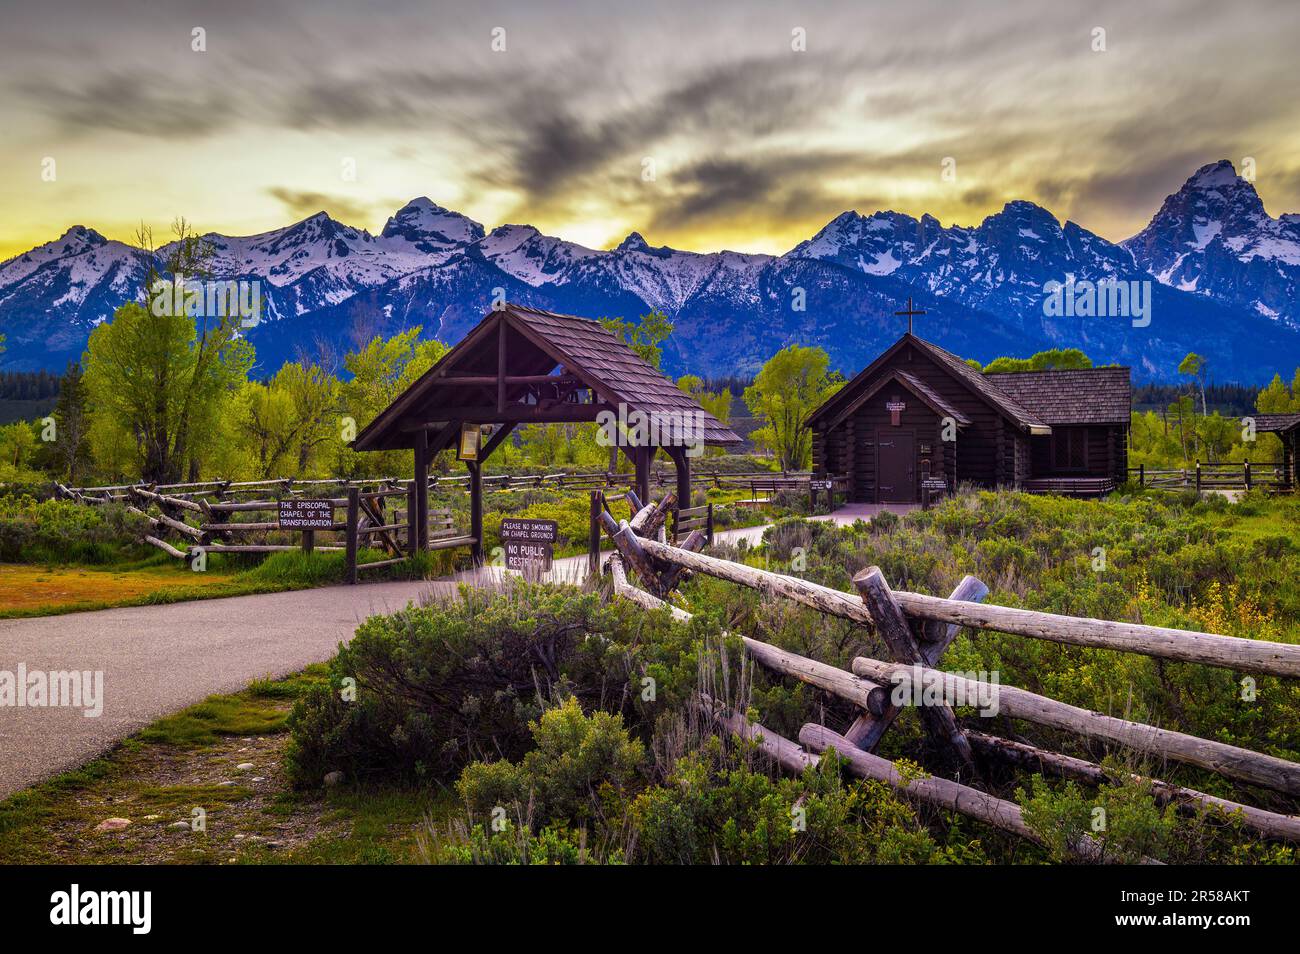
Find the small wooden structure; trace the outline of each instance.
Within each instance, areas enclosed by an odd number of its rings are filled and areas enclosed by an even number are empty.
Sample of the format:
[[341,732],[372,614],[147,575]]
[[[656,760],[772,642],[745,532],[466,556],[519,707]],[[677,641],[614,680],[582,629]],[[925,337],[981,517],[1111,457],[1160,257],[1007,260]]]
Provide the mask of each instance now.
[[1300,457],[1300,412],[1286,414],[1259,414],[1254,417],[1257,433],[1274,433],[1278,435],[1283,447],[1283,457],[1281,463],[1281,479],[1284,485],[1295,488],[1297,484],[1297,462]]
[[923,502],[934,492],[951,491],[960,482],[1044,492],[1095,494],[1112,490],[1126,479],[1131,388],[1129,370],[1121,367],[985,375],[966,364],[962,359],[908,332],[807,418],[813,433],[813,468],[819,476],[848,475],[850,502]]
[[363,451],[410,448],[414,454],[416,499],[415,512],[417,548],[429,548],[428,481],[430,462],[441,450],[457,446],[466,428],[480,428],[485,434],[472,459],[464,460],[470,476],[472,553],[476,561],[482,561],[482,518],[483,464],[519,424],[616,423],[618,446],[636,467],[636,488],[641,500],[649,499],[651,460],[661,448],[675,463],[679,500],[690,505],[689,447],[739,444],[741,439],[596,321],[509,304],[488,313],[470,333],[358,434],[353,448]]

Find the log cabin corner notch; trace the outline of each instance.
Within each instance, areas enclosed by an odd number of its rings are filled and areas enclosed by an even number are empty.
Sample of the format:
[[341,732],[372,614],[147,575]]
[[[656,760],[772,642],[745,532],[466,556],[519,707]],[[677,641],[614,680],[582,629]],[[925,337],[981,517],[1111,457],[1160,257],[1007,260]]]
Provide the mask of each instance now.
[[1131,391],[1129,368],[1117,367],[984,375],[949,352],[908,332],[806,419],[813,432],[813,470],[820,476],[848,476],[852,502],[909,503],[920,501],[925,487],[953,489],[959,481],[982,486],[1091,495],[1106,493],[1126,480]]
[[[483,440],[476,460],[468,462],[474,560],[482,560],[482,464],[519,424],[594,422],[606,411],[622,418],[638,412],[661,419],[690,414],[699,425],[698,443],[715,446],[741,444],[741,439],[596,321],[507,303],[488,313],[470,332],[361,431],[351,445],[361,451],[411,448],[415,457],[415,517],[417,548],[429,549],[428,473],[435,454],[456,444],[464,425],[494,426],[491,434]],[[640,499],[649,500],[650,461],[660,448],[675,462],[679,499],[689,502],[689,457],[682,443],[653,432],[644,445],[619,447],[635,466]]]

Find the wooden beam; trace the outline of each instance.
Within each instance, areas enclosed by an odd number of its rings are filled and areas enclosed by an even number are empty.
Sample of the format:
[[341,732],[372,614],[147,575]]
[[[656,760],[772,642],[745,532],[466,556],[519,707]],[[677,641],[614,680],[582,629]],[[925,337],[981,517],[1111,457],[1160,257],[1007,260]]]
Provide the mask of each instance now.
[[861,601],[844,592],[796,578],[739,564],[703,554],[688,552],[676,547],[653,540],[641,540],[642,547],[652,556],[663,561],[680,565],[694,571],[747,586],[767,595],[790,599],[813,609],[870,626],[875,626],[871,614]]
[[1186,811],[1195,812],[1205,807],[1239,818],[1243,825],[1265,836],[1300,842],[1300,817],[1275,813],[1160,780],[1131,773],[1112,772],[1095,763],[1043,749],[1024,743],[975,732],[968,732],[968,737],[974,748],[982,754],[1031,771],[1046,771],[1058,776],[1094,785],[1112,783],[1125,777],[1139,783],[1150,785],[1152,794],[1159,804],[1173,803]]
[[498,321],[497,359],[498,363],[497,376],[497,413],[503,413],[506,407],[506,401],[507,381],[506,376],[507,354],[507,323],[503,313]]
[[[799,776],[808,767],[818,764],[820,756],[809,753],[798,744],[783,737],[758,723],[750,723],[743,714],[730,710],[712,711],[713,719],[724,729],[739,737],[756,743],[758,747],[786,771]],[[702,704],[712,706],[712,700],[701,693]]]
[[921,594],[896,591],[894,597],[904,612],[910,617],[1016,634],[1061,643],[1111,649],[1188,662],[1194,662],[1246,672],[1283,676],[1300,677],[1300,645],[1254,640],[1122,622],[1064,616],[1010,607],[949,600]]
[[[996,699],[998,714],[1072,732],[1081,736],[1109,741],[1147,754],[1188,764],[1233,778],[1293,795],[1300,795],[1300,764],[1226,744],[1126,720],[1087,710],[1021,689],[1003,684],[982,683],[962,676],[925,667],[925,675],[942,683],[945,694],[966,693],[968,698],[984,697]],[[918,671],[912,666],[858,657],[852,663],[854,674],[890,685],[897,676],[912,677]]]
[[484,557],[483,544],[483,512],[481,463],[470,461],[466,463],[470,478],[470,518],[471,522],[470,533],[475,542],[471,546],[471,557],[476,565],[481,565]]
[[548,404],[532,404],[508,403],[503,410],[498,411],[494,403],[476,406],[436,407],[430,410],[438,415],[437,421],[415,421],[400,427],[403,433],[415,433],[421,430],[440,430],[448,421],[455,420],[470,423],[486,424],[509,423],[581,423],[594,421],[604,412],[617,413],[616,408],[602,403],[555,402]]
[[479,458],[480,462],[484,462],[505,440],[513,430],[515,426],[513,423],[505,423],[500,426],[483,446],[480,451]]
[[[507,385],[553,384],[586,388],[586,383],[571,375],[563,374],[559,375],[553,374],[515,375],[506,374],[504,378]],[[499,375],[450,375],[430,380],[430,386],[472,385],[477,386],[495,386],[501,379]]]
[[347,515],[346,520],[345,580],[349,584],[357,584],[357,557],[358,557],[360,494],[359,487],[350,487],[348,491]]
[[[1071,617],[1009,607],[954,600],[903,591],[891,591],[907,617],[1016,634],[1049,641],[1102,648],[1188,662],[1197,662],[1241,671],[1295,677],[1300,676],[1300,646],[1113,621]],[[677,548],[649,540],[643,542],[652,556],[670,562],[679,562],[689,569],[746,586],[768,594],[792,599],[822,612],[869,625],[874,624],[864,606],[848,594],[807,581],[725,561],[703,554],[684,553]]]
[[[897,771],[892,762],[859,749],[845,738],[822,726],[807,723],[800,731],[799,739],[805,746],[819,753],[834,748],[840,756],[848,761],[850,770],[860,777],[885,783],[912,799],[961,813],[1039,844],[1043,843],[1042,838],[1025,823],[1020,807],[1014,803],[988,795],[976,789],[943,778],[931,777],[907,780]],[[1070,846],[1071,853],[1090,861],[1106,861],[1101,845],[1089,836],[1083,834],[1077,843]],[[1144,863],[1155,863],[1145,858]]]
[[746,651],[756,661],[767,668],[793,677],[855,703],[863,709],[880,708],[887,699],[887,691],[878,683],[859,677],[840,669],[748,637],[742,637]]
[[647,556],[642,546],[643,541],[631,528],[627,522],[623,521],[619,524],[619,529],[613,536],[614,543],[626,562],[638,575],[643,585],[649,589],[654,596],[664,596],[655,568]]
[[[429,455],[428,437],[426,432],[422,431],[416,434],[414,451],[415,523],[415,531],[416,549],[421,552],[427,551],[429,542],[429,514],[428,495]],[[351,491],[349,497],[349,508],[351,508]]]
[[[873,751],[900,711],[897,707],[890,703],[882,710],[869,710],[858,717],[844,733],[845,737],[866,751]],[[961,626],[928,620],[920,629],[919,646],[923,660],[930,666],[936,666],[945,651],[961,630]],[[950,599],[961,600],[982,601],[988,594],[988,588],[974,576],[967,575],[952,592]],[[889,693],[882,689],[887,700]]]
[[[880,568],[871,566],[858,573],[852,580],[875,621],[875,626],[896,662],[912,665],[924,664],[924,659],[903,613],[886,582]],[[961,766],[973,770],[974,760],[970,745],[951,708],[943,703],[918,707],[922,722],[930,736],[941,748],[949,751]]]
[[171,556],[182,559],[186,558],[186,553],[179,550],[170,544],[152,535],[145,535],[143,538],[144,541],[157,547],[163,550]]
[[659,529],[664,525],[675,504],[677,499],[675,494],[670,492],[663,497],[657,504],[648,504],[635,514],[630,522],[630,526],[640,537],[656,537]]

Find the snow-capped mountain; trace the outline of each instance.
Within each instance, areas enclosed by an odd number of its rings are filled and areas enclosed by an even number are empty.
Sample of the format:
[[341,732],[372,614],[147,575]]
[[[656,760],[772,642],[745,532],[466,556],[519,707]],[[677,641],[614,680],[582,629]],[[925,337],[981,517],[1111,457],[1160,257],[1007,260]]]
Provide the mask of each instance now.
[[1238,175],[1231,162],[1224,160],[1200,168],[1175,194],[1169,195],[1146,228],[1122,244],[1142,266],[1164,284],[1238,308],[1246,308],[1300,330],[1300,214],[1284,214],[1277,218],[1269,217],[1253,185]]
[[93,230],[75,225],[58,238],[0,264],[0,332],[6,336],[5,352],[0,359],[7,367],[61,370],[67,360],[79,356],[93,327],[108,318],[123,302],[137,298],[147,275],[147,259],[139,249],[108,239]]
[[975,227],[944,227],[929,214],[917,219],[893,211],[864,216],[852,211],[841,214],[811,239],[795,247],[789,255],[835,262],[870,275],[889,275],[974,308],[1026,317],[1041,311],[1047,281],[1094,280],[1123,277],[1138,271],[1129,253],[1068,221],[1062,226],[1050,212],[1028,201],[1013,201]]
[[[301,354],[338,353],[378,335],[420,325],[424,333],[453,343],[474,325],[497,297],[580,315],[633,317],[657,308],[672,317],[677,327],[664,352],[667,369],[711,374],[752,373],[777,349],[791,343],[823,346],[837,368],[853,373],[906,327],[893,313],[909,296],[927,312],[916,331],[956,352],[983,360],[1058,346],[1080,346],[1098,361],[1130,364],[1137,379],[1168,379],[1190,349],[1208,354],[1218,379],[1256,381],[1300,363],[1300,324],[1288,324],[1296,311],[1300,216],[1267,217],[1252,188],[1221,162],[1199,171],[1136,238],[1118,246],[1027,201],[1011,202],[976,226],[944,226],[932,216],[846,212],[783,256],[690,252],[650,245],[635,231],[612,250],[590,249],[522,225],[484,226],[421,197],[395,212],[377,236],[319,213],[287,227],[254,236],[209,235],[216,278],[260,281],[265,320],[247,333],[266,373]],[[3,367],[60,369],[67,359],[79,357],[91,329],[124,301],[139,297],[146,263],[142,252],[78,226],[59,239],[0,264],[0,331],[9,337]],[[1049,283],[1104,279],[1148,283],[1152,322],[1141,328],[1124,319],[1053,315],[1043,306]]]

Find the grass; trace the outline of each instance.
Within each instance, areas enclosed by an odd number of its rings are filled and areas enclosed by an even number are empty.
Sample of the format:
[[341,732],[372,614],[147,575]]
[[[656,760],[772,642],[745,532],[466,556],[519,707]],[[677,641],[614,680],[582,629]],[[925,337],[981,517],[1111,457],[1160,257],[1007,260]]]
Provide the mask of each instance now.
[[77,611],[133,602],[147,602],[153,594],[177,587],[200,591],[229,584],[232,575],[226,573],[180,575],[185,571],[173,566],[152,566],[132,568],[71,566],[67,567],[47,567],[19,564],[0,564],[0,616],[12,617]]
[[[416,839],[427,819],[442,820],[454,811],[457,800],[447,791],[412,787],[336,787],[323,792],[294,792],[280,768],[288,744],[287,719],[293,701],[309,687],[326,679],[326,666],[318,664],[285,679],[256,681],[242,692],[216,696],[155,722],[102,757],[0,802],[0,863],[96,864],[101,863],[275,864],[405,863],[416,859]],[[94,828],[108,817],[128,817],[132,824],[122,831],[98,832]],[[206,832],[177,826],[192,819],[196,806],[206,812]],[[239,773],[238,764],[255,763],[256,769]]]
[[[337,553],[305,553],[285,551],[271,554],[257,564],[242,555],[210,554],[206,571],[196,573],[183,564],[161,555],[137,562],[107,566],[40,566],[28,564],[0,564],[0,619],[52,615],[125,606],[152,605],[194,600],[303,589],[342,583],[344,576],[344,555]],[[364,572],[364,581],[428,578],[443,568],[432,558]],[[386,555],[378,551],[362,550],[358,562],[384,559]]]

